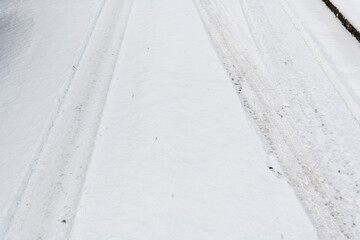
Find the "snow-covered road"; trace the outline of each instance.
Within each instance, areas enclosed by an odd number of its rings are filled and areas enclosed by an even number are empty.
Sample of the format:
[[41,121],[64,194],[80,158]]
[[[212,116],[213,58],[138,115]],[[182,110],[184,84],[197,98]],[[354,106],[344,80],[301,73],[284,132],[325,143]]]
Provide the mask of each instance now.
[[[5,225],[6,235],[9,239],[46,239],[59,238],[68,239],[84,179],[98,129],[109,87],[130,11],[132,1],[107,0],[99,9],[100,14],[95,19],[95,23],[85,49],[71,81],[66,87],[65,96],[61,102],[56,117],[51,126],[50,132],[36,162],[32,166],[29,180],[24,183],[25,187],[22,194],[20,203],[16,205],[16,210],[10,213],[10,224]],[[66,219],[67,224],[63,224],[62,219]]]
[[358,81],[360,55],[359,46],[321,2],[285,0],[172,0],[115,0],[65,1],[43,6],[35,0],[13,2],[6,0],[0,7],[4,13],[0,18],[7,26],[0,29],[1,45],[0,133],[5,137],[0,142],[0,239],[24,240],[29,239],[246,239],[359,239],[360,205],[359,189],[360,165],[357,160],[360,153],[360,85]]
[[134,4],[112,83],[75,222],[72,239],[282,239],[316,239],[316,234],[295,195],[284,178],[279,178],[266,166],[267,158],[263,144],[253,124],[242,107],[239,99],[213,49],[192,2],[180,0],[172,1],[157,0],[152,2],[138,0]]
[[[352,82],[349,74],[342,78],[332,69],[341,69],[344,65],[352,67],[351,57],[356,60],[358,54],[345,54],[359,49],[356,39],[344,39],[343,43],[349,42],[348,49],[343,55],[345,61],[328,62],[329,57],[320,53],[318,45],[304,28],[285,0],[268,1],[264,0],[241,0],[241,9],[246,22],[237,21],[231,4],[225,4],[219,0],[196,0],[204,23],[218,53],[234,83],[238,88],[246,106],[270,144],[282,167],[318,228],[326,239],[359,239],[360,199],[359,183],[360,175],[359,149],[360,141],[360,113],[359,102],[353,97],[358,91],[344,87]],[[335,25],[331,29],[336,29],[341,33],[351,36],[332,15],[328,12],[332,18],[326,23]],[[340,48],[329,37],[327,45],[333,48]],[[313,22],[319,31],[323,30],[320,25]],[[333,56],[335,51],[322,51]],[[354,66],[350,70],[356,71],[358,67]],[[311,5],[318,10],[318,4]]]
[[0,238],[4,233],[15,212],[28,181],[59,112],[67,91],[74,78],[75,70],[78,66],[84,52],[100,11],[103,1],[95,0],[79,0],[75,2],[71,0],[65,0],[55,4],[55,1],[21,0],[5,0],[0,3],[0,116],[0,229]]

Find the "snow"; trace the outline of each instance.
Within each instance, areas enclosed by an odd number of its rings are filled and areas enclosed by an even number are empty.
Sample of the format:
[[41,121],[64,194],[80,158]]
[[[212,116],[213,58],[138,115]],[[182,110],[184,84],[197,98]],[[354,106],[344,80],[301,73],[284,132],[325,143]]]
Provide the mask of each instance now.
[[2,235],[14,211],[29,177],[31,169],[41,150],[58,110],[59,103],[63,97],[65,85],[73,78],[73,66],[76,67],[80,58],[93,22],[100,7],[101,1],[93,0],[81,0],[76,2],[68,0],[59,2],[49,1],[45,2],[33,0],[27,1],[5,1],[0,4],[0,20],[1,24],[0,33],[1,40],[0,49],[0,108],[1,119],[0,124],[0,183],[0,236]]
[[[356,160],[360,154],[359,143],[360,128],[359,124],[360,116],[359,106],[343,85],[342,81],[335,76],[333,68],[338,65],[328,66],[315,44],[300,24],[291,9],[284,0],[271,1],[259,0],[241,0],[242,13],[247,21],[247,26],[232,24],[232,11],[227,10],[230,4],[224,5],[218,0],[197,0],[198,9],[216,50],[246,106],[270,145],[281,166],[324,239],[333,239],[358,238],[359,232],[357,227],[360,223],[359,180],[360,165]],[[350,52],[357,48],[355,41],[347,46]]]
[[350,22],[358,31],[360,28],[360,16],[359,14],[360,10],[360,6],[359,1],[355,0],[349,0],[345,1],[341,0],[331,0],[331,1],[339,10]]
[[[360,152],[360,87],[359,80],[360,46],[321,1],[267,0],[134,0],[89,0],[48,2],[4,0],[0,5],[0,136],[0,239],[293,239],[358,239],[360,219],[360,163],[358,159]],[[353,1],[333,1],[355,26],[359,23],[357,11],[359,4]]]
[[[31,171],[31,176],[21,197],[21,201],[13,215],[5,235],[10,239],[46,239],[57,238],[68,239],[68,234],[72,224],[72,220],[75,214],[81,188],[89,159],[91,155],[94,141],[98,128],[104,104],[124,32],[130,7],[129,2],[113,0],[105,3],[102,8],[93,28],[92,32],[80,62],[76,69],[74,77],[66,91],[66,96],[61,105],[61,109],[58,113],[50,133],[37,161],[36,167]],[[62,219],[66,219],[67,224],[63,224]]]
[[277,178],[266,166],[267,156],[262,142],[255,128],[242,107],[238,98],[207,37],[192,1],[165,1],[157,0],[152,2],[135,0],[106,105],[74,225],[72,239],[282,239],[317,239],[316,233],[286,180]]
[[[325,64],[329,65],[328,69],[334,71],[335,77],[340,80],[356,103],[356,104],[360,106],[360,83],[359,85],[360,68],[359,64],[360,60],[360,47],[355,38],[347,32],[347,31],[328,9],[322,2],[315,2],[306,0],[302,1],[288,0],[289,4],[292,8],[304,28],[316,45],[316,48],[323,59],[321,61]],[[353,46],[350,49],[349,46]],[[350,5],[351,1],[348,2]]]

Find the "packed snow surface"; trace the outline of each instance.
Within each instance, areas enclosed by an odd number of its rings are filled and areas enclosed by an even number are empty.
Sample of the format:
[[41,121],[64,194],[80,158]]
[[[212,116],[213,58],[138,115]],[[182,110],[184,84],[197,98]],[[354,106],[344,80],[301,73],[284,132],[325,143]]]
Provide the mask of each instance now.
[[0,3],[0,80],[0,187],[0,237],[4,231],[14,211],[29,177],[32,168],[41,151],[58,112],[60,104],[65,95],[66,90],[73,77],[74,70],[78,65],[100,8],[102,2],[97,0],[59,1],[15,0],[5,0]]
[[[324,3],[320,1],[302,0],[304,1],[288,0],[289,3],[298,19],[301,19],[301,23],[305,30],[316,44],[318,59],[324,64],[325,62],[332,67],[327,68],[335,74],[335,77],[343,84],[356,103],[356,104],[360,106],[360,86],[359,82],[360,70],[360,44],[358,44],[356,39],[344,28],[339,20],[332,14]],[[355,5],[355,1],[347,1],[345,5],[347,6],[353,4],[355,9],[360,7],[360,4]],[[360,18],[356,22],[360,24]],[[359,8],[356,12],[360,12]],[[360,16],[358,13],[356,16]]]
[[[345,62],[336,64],[328,61],[328,57],[323,55],[311,33],[308,33],[286,0],[267,1],[263,0],[240,0],[240,11],[236,11],[232,4],[218,0],[195,0],[210,37],[217,52],[246,107],[256,121],[283,169],[315,224],[325,239],[356,239],[360,237],[359,227],[360,221],[360,163],[357,159],[360,155],[360,111],[359,104],[356,100],[356,89],[350,89],[346,83],[352,82],[358,86],[358,81],[352,81],[348,74],[346,79],[339,78],[338,71],[332,70],[339,67],[354,66],[350,59],[358,54],[348,54],[359,49],[357,41],[349,41],[348,50],[342,56]],[[336,21],[328,21],[327,24],[334,24],[333,30],[342,25]],[[247,24],[237,20],[242,13]],[[340,32],[352,36],[341,27]],[[335,43],[327,45],[335,48],[339,47]],[[321,31],[321,24],[316,24],[317,28]],[[328,51],[333,57],[336,51]]]
[[238,97],[212,47],[192,2],[180,0],[168,2],[160,0],[150,1],[135,1],[120,55],[114,74],[96,144],[78,210],[72,239],[276,239],[316,239],[316,234],[290,187],[284,179],[280,179],[266,166],[267,156],[260,138],[240,103]]
[[[152,0],[90,0],[68,1],[4,0],[0,5],[0,181],[0,239],[257,239],[360,239],[360,160],[360,83],[360,46],[328,9],[322,1],[267,0]],[[359,4],[354,0],[344,2],[332,0],[342,13],[359,29]]]

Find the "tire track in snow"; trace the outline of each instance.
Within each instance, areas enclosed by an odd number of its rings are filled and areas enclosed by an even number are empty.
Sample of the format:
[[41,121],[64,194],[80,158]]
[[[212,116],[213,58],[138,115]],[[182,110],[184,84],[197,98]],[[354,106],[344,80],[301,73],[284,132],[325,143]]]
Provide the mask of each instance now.
[[[237,28],[230,21],[217,0],[195,0],[204,23],[216,50],[245,105],[253,116],[262,132],[268,141],[286,174],[322,236],[328,239],[343,239],[354,238],[359,234],[355,227],[359,225],[358,174],[359,165],[355,159],[359,156],[358,147],[359,143],[358,136],[360,132],[359,123],[355,118],[336,88],[314,57],[309,49],[294,31],[294,27],[289,25],[290,19],[286,19],[278,2],[274,3],[273,9],[266,9],[260,1],[253,0],[249,1],[243,0],[241,4],[250,28],[254,42],[249,41],[241,26]],[[275,14],[276,10],[281,12],[278,18],[269,18],[266,13]],[[285,38],[290,34],[294,38],[290,40]],[[277,27],[282,26],[285,30]]]
[[316,44],[310,35],[306,31],[299,20],[297,19],[287,1],[280,1],[279,3],[284,11],[288,16],[295,28],[299,33],[303,39],[306,44],[312,52],[314,57],[319,64],[327,75],[347,105],[349,109],[352,113],[354,117],[360,124],[360,106],[356,102],[349,92],[347,88],[336,76],[335,72],[330,66],[330,65],[322,55],[316,46]]
[[42,141],[42,145],[39,150],[28,176],[28,184],[24,184],[21,200],[18,206],[14,211],[14,216],[10,224],[5,239],[47,239],[51,238],[62,239],[67,239],[72,227],[72,223],[87,167],[91,154],[97,131],[101,118],[103,108],[126,26],[132,3],[132,0],[117,1],[113,0],[104,0],[98,15],[81,51],[72,76],[65,87],[57,108],[52,118],[50,126]]
[[50,116],[49,122],[46,127],[41,136],[40,140],[37,144],[38,146],[36,151],[30,162],[21,185],[18,190],[18,192],[16,195],[15,201],[8,211],[7,216],[3,222],[0,226],[0,236],[5,236],[9,226],[13,219],[16,211],[31,177],[34,170],[43,151],[45,145],[48,140],[49,136],[54,125],[58,117],[67,94],[73,82],[76,75],[76,70],[79,66],[83,58],[86,49],[93,34],[94,30],[102,11],[105,4],[107,0],[103,0],[100,4],[98,12],[96,14],[94,19],[90,25],[88,33],[85,38],[81,47],[78,52],[79,53],[75,58],[72,71],[70,76],[62,88],[59,95],[58,102]]

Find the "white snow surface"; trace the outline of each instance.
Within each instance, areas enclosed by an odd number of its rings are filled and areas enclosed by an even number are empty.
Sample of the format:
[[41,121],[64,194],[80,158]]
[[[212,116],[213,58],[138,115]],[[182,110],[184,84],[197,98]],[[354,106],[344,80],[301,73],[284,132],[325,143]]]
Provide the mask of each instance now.
[[360,4],[358,0],[346,0],[348,1],[340,0],[331,0],[331,1],[339,10],[352,24],[359,32],[360,26]]
[[[298,19],[302,19],[299,22],[303,27],[315,44],[318,51],[317,56],[318,61],[329,66],[327,70],[333,71],[335,78],[338,79],[357,104],[360,106],[360,86],[359,82],[360,70],[360,45],[354,37],[344,28],[340,22],[327,7],[327,6],[320,1],[302,0],[304,1],[287,0]],[[345,5],[355,5],[355,1],[348,1]],[[353,9],[360,6],[358,3]]]
[[61,1],[15,0],[5,0],[0,3],[0,57],[0,137],[0,236],[2,235],[15,210],[17,204],[27,183],[31,170],[34,166],[46,140],[52,125],[58,113],[60,104],[63,100],[66,90],[74,75],[74,71],[80,60],[102,2],[98,0]]
[[[255,120],[270,145],[280,164],[324,239],[359,239],[360,211],[359,182],[360,165],[358,160],[360,155],[360,128],[359,124],[360,116],[359,104],[350,93],[356,93],[356,90],[348,89],[344,83],[349,82],[349,78],[342,80],[334,69],[345,66],[352,55],[345,55],[346,63],[329,63],[327,57],[323,57],[317,44],[301,24],[302,18],[298,18],[285,0],[268,1],[264,0],[240,0],[241,10],[237,15],[243,14],[246,21],[246,25],[241,21],[233,21],[237,18],[231,4],[218,0],[196,0],[201,16],[215,48],[226,69],[244,102],[244,104]],[[349,52],[358,49],[357,41],[350,41],[346,47]],[[335,24],[335,28],[342,25],[335,21],[330,21],[325,24]],[[303,2],[311,7],[312,2]],[[321,24],[316,27],[321,31]],[[341,28],[342,33],[349,35]],[[333,43],[332,48],[338,47]],[[331,42],[331,38],[325,40]]]
[[317,239],[316,233],[286,180],[277,178],[266,166],[267,157],[262,141],[241,105],[239,100],[207,37],[192,1],[170,1],[156,0],[151,2],[138,0],[134,4],[112,83],[79,206],[71,239],[286,239]]
[[[322,1],[267,0],[81,0],[75,1],[3,0],[0,6],[0,239],[18,240],[29,239],[318,239],[359,239],[360,211],[360,88],[360,46],[328,9]],[[356,0],[332,1],[355,26],[359,26],[359,5]]]
[[64,99],[55,121],[34,168],[31,172],[31,176],[22,194],[20,202],[15,210],[6,230],[6,239],[68,239],[73,219],[75,215],[83,180],[92,151],[107,94],[127,21],[128,14],[131,7],[131,1],[108,0],[101,8],[100,14],[95,19],[95,23],[84,52],[75,72],[74,77],[69,85]]

